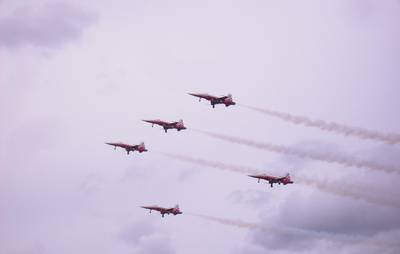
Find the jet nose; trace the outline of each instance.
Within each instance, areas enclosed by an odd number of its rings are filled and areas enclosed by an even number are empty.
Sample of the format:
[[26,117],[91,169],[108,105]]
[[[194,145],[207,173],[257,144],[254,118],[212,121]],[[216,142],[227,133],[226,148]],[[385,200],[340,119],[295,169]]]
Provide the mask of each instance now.
[[247,175],[250,177],[257,178],[257,176],[253,175]]

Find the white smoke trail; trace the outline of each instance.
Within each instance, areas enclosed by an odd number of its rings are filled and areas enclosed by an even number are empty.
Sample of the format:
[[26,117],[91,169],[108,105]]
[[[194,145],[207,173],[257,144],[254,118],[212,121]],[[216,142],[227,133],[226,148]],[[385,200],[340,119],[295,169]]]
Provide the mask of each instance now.
[[389,199],[386,197],[379,196],[381,197],[370,195],[369,193],[363,192],[358,188],[354,186],[343,185],[342,183],[323,182],[312,179],[307,178],[300,176],[296,176],[296,181],[303,184],[316,188],[319,190],[336,195],[350,198],[358,200],[362,200],[373,204],[382,205],[388,207],[400,208],[400,204],[398,200],[397,201]]
[[279,233],[287,234],[298,235],[313,237],[328,237],[331,235],[329,234],[317,233],[317,232],[298,229],[282,226],[278,227],[272,226],[266,224],[262,224],[240,221],[242,220],[235,220],[223,218],[212,216],[204,215],[196,213],[184,213],[187,215],[198,217],[206,220],[219,223],[225,225],[234,226],[239,228],[243,228],[252,230],[259,229],[265,231],[275,231]]
[[303,237],[308,237],[311,239],[320,239],[333,242],[344,244],[367,244],[385,248],[398,248],[398,244],[394,243],[386,242],[379,241],[362,237],[325,233],[299,229],[282,226],[277,227],[271,226],[265,224],[261,224],[246,222],[239,220],[234,220],[212,216],[205,215],[194,213],[184,213],[187,215],[194,216],[206,220],[230,226],[252,230],[256,230],[257,229],[270,232],[272,233],[276,232],[282,234]]
[[321,161],[332,163],[335,163],[350,167],[362,168],[366,168],[371,170],[382,171],[389,173],[400,173],[400,168],[394,166],[384,165],[372,161],[360,160],[344,156],[322,154],[309,151],[305,151],[300,149],[267,143],[263,143],[245,139],[201,130],[193,130],[211,137],[226,141],[233,143],[244,145],[256,148],[273,152],[305,158]]
[[286,113],[245,105],[241,105],[252,110],[266,114],[270,116],[279,118],[279,119],[299,125],[317,128],[321,130],[328,131],[340,134],[346,136],[352,136],[364,139],[376,140],[381,141],[388,144],[400,144],[400,134],[392,133],[384,133],[380,132],[357,127],[353,127],[345,125],[332,122],[328,122],[321,120],[312,120],[306,117],[302,116],[297,116]]
[[[185,215],[189,215],[205,219],[211,221],[220,223],[226,225],[234,226],[236,227],[254,230],[254,229],[261,228],[258,224],[254,223],[245,222],[238,220],[232,220],[221,218],[211,216],[203,215],[195,213],[185,213]],[[261,229],[265,229],[269,230],[273,228],[269,228],[266,227]]]
[[[344,186],[341,182],[340,184],[334,183],[324,182],[296,175],[293,180],[298,183],[310,186],[322,191],[339,196],[345,197],[358,200],[362,200],[373,204],[382,205],[390,207],[400,208],[400,204],[399,201],[390,200],[386,197],[378,197],[369,195],[368,193],[360,189],[355,186]],[[176,159],[181,161],[223,170],[227,170],[233,172],[243,174],[261,174],[266,172],[250,167],[230,164],[225,163],[186,156],[160,152],[162,154],[170,158]]]
[[245,174],[249,173],[254,174],[259,174],[263,173],[256,169],[253,169],[249,167],[241,166],[230,164],[214,161],[206,160],[204,159],[191,157],[187,156],[168,153],[160,152],[162,155],[175,159],[186,162],[194,163],[195,164],[209,167],[219,169],[225,170],[237,173],[241,173]]

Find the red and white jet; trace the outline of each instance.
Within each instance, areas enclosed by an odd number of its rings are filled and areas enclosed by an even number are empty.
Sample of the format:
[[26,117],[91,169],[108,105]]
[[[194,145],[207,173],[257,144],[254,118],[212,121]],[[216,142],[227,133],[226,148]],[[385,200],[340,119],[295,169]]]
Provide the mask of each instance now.
[[257,178],[259,183],[260,181],[260,179],[268,181],[272,188],[274,183],[282,184],[284,185],[288,184],[292,184],[295,182],[291,181],[290,175],[288,173],[286,176],[282,177],[278,177],[270,176],[265,174],[261,174],[259,175],[249,175],[250,177]]
[[166,133],[168,129],[177,129],[177,131],[179,131],[187,129],[184,125],[183,120],[179,120],[178,122],[168,122],[157,119],[155,120],[143,120],[144,122],[151,123],[153,128],[154,126],[154,124],[162,126]]
[[163,218],[165,214],[174,214],[172,215],[182,214],[178,205],[174,206],[176,207],[170,208],[165,208],[157,206],[140,206],[143,208],[151,210],[149,212],[151,213],[152,209],[153,210],[157,211],[161,213],[161,214]]
[[190,93],[188,94],[199,98],[199,101],[201,101],[201,99],[205,99],[209,101],[214,109],[215,107],[215,105],[218,104],[223,104],[227,107],[231,105],[235,105],[236,103],[233,101],[231,93],[226,96],[218,97],[207,94],[197,93],[199,94],[194,93]]
[[117,148],[115,147],[120,147],[126,150],[128,155],[129,155],[130,152],[138,151],[140,153],[149,151],[145,148],[144,142],[143,142],[138,145],[131,145],[120,142],[116,143],[104,143],[108,145],[114,146],[114,150]]

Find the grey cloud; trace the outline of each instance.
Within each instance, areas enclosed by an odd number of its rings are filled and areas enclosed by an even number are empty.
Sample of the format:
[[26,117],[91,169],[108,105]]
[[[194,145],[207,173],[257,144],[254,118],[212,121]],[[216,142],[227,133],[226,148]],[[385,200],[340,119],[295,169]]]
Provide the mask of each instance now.
[[138,221],[134,222],[124,227],[120,232],[117,237],[121,240],[127,244],[132,246],[134,254],[161,253],[175,253],[174,249],[171,243],[169,236],[164,233],[160,229],[155,227],[155,226],[150,219],[145,219]]
[[[400,227],[399,209],[392,207],[384,207],[360,201],[327,195],[316,190],[310,192],[293,192],[285,199],[276,215],[272,216],[266,209],[262,213],[262,223],[269,223],[273,221],[279,226],[303,230],[305,234],[292,235],[279,232],[272,234],[257,231],[251,232],[251,238],[254,244],[265,249],[272,249],[282,251],[307,251],[308,254],[310,250],[320,251],[326,247],[326,240],[310,237],[307,232],[325,235],[349,240],[348,244],[334,244],[337,253],[375,253],[379,251],[383,253],[395,253],[399,250],[400,246],[395,245]],[[371,172],[362,173],[349,171],[346,175],[341,177],[344,184],[352,184],[356,187],[360,186],[361,190],[373,192],[377,197],[397,199],[396,194],[400,192],[400,187],[392,184],[396,179],[389,175]],[[383,146],[363,152],[363,155],[372,159],[382,159],[389,163],[399,163],[398,149],[391,147]],[[351,242],[353,237],[379,243],[384,246],[374,246],[367,248],[362,244],[358,245]],[[379,186],[369,191],[367,187],[372,184]]]
[[313,192],[310,196],[306,195],[300,195],[294,194],[290,196],[281,208],[281,212],[279,218],[280,223],[293,227],[309,230],[336,233],[369,235],[377,233],[384,230],[392,230],[400,227],[400,219],[397,215],[399,211],[393,208],[384,208],[368,205],[360,202],[356,202],[346,199],[337,199],[332,197],[328,197],[317,192]]
[[28,44],[41,47],[55,47],[77,39],[81,36],[83,29],[94,22],[96,18],[95,15],[65,2],[57,2],[55,3],[46,3],[38,6],[31,5],[16,9],[12,15],[0,18],[0,45],[12,48]]
[[171,254],[175,253],[169,237],[161,234],[156,233],[149,236],[141,237],[136,247],[133,252],[135,254],[149,254],[158,253]]
[[141,220],[128,225],[123,228],[118,235],[118,238],[124,241],[125,243],[130,244],[137,244],[140,240],[142,237],[150,235],[155,231],[154,225],[148,220],[144,221],[145,220]]
[[279,231],[272,233],[266,233],[262,231],[255,231],[252,233],[253,237],[253,243],[265,249],[276,250],[304,251],[306,250],[309,251],[316,247],[319,241],[318,239],[314,239],[306,235],[288,234]]

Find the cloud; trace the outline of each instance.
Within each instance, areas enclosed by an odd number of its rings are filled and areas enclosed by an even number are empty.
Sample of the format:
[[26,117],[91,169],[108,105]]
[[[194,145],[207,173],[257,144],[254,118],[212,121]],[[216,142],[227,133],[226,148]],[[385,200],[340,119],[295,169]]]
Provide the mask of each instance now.
[[280,209],[280,213],[278,223],[293,227],[300,228],[308,230],[335,233],[355,234],[370,235],[386,230],[392,230],[400,227],[400,218],[395,214],[398,214],[398,209],[380,207],[367,205],[363,203],[338,198],[328,197],[318,192],[314,192],[309,195],[299,194],[294,194],[289,197]]
[[123,241],[128,244],[135,244],[139,243],[141,238],[150,235],[155,231],[154,226],[149,220],[142,220],[135,222],[124,227],[120,232],[118,236]]
[[258,230],[253,232],[252,231],[253,239],[253,243],[265,249],[276,250],[302,251],[306,250],[310,250],[318,245],[323,240],[319,239],[314,239],[306,235],[296,234],[288,234],[284,232],[280,231],[265,234],[265,232]]
[[56,47],[77,39],[81,36],[83,29],[94,22],[96,19],[95,15],[79,8],[66,2],[56,2],[52,3],[48,2],[43,4],[35,5],[27,5],[15,9],[13,13],[5,17],[0,18],[0,45],[11,48],[27,45],[31,45],[41,47]]
[[140,239],[136,248],[134,249],[133,254],[148,254],[159,253],[170,254],[175,253],[171,243],[171,239],[167,236],[160,234],[156,233],[148,236],[146,236]]
[[[253,244],[265,250],[275,250],[291,252],[295,251],[320,252],[329,253],[328,246],[334,244],[335,253],[374,253],[378,252],[385,253],[395,253],[400,249],[395,240],[400,231],[400,218],[398,217],[399,209],[394,207],[383,207],[361,201],[356,201],[326,194],[317,190],[310,190],[310,192],[294,191],[283,200],[276,213],[271,214],[269,211],[270,207],[259,205],[263,210],[261,214],[261,223],[268,223],[274,222],[277,226],[293,228],[310,232],[320,233],[342,238],[344,235],[344,241],[348,237],[349,243],[330,243],[323,239],[315,239],[306,235],[289,235],[276,232],[269,234],[259,231],[249,233]],[[367,188],[363,191],[370,191],[378,197],[398,199],[395,193],[399,193],[399,186],[392,184],[395,180],[389,175],[370,172],[366,174],[361,174],[354,172],[349,172],[336,180],[345,184],[351,183],[355,186],[369,186],[378,184],[378,188],[373,187],[372,191]],[[393,148],[389,149],[386,145],[364,152],[364,156],[369,156],[370,159],[384,158],[389,163],[398,163],[398,150]],[[358,244],[350,241],[354,237],[369,239],[365,242],[373,243],[367,249],[365,244]],[[328,177],[331,172],[326,172],[323,176]],[[247,253],[246,247],[242,252]]]
[[140,220],[126,226],[122,229],[118,235],[118,238],[133,247],[133,254],[167,253],[165,254],[175,253],[173,246],[172,246],[170,237],[156,228],[154,224],[150,220],[146,219],[144,220]]

